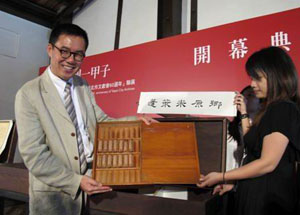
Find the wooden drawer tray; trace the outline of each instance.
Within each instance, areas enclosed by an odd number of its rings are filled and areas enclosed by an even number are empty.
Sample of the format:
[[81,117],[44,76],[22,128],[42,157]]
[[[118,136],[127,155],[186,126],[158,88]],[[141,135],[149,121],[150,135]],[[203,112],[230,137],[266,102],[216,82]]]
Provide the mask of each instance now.
[[93,178],[105,185],[131,185],[154,184],[196,184],[200,175],[198,153],[194,123],[188,122],[168,122],[154,123],[148,126],[139,121],[132,121],[130,122],[108,122],[98,123],[96,132],[94,152],[93,173]]

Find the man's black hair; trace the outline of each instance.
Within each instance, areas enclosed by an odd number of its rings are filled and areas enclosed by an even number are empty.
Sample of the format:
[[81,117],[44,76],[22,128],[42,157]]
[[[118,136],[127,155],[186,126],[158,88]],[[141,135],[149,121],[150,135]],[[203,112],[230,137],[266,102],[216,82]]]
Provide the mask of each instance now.
[[80,27],[78,25],[72,24],[59,24],[53,29],[50,35],[49,42],[51,44],[55,44],[57,41],[60,35],[67,35],[78,36],[83,38],[85,42],[85,46],[87,50],[89,44],[88,37],[88,36],[85,30],[84,30]]

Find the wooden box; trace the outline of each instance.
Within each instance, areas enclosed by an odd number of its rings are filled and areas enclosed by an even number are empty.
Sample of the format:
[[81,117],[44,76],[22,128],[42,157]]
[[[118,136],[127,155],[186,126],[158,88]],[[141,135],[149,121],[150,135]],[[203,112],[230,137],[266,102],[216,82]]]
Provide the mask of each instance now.
[[148,126],[138,120],[131,122],[110,122],[98,123],[96,132],[94,153],[93,172],[93,178],[105,185],[131,185],[154,184],[196,184],[200,176],[198,152],[194,123],[190,122],[168,122],[154,123]]

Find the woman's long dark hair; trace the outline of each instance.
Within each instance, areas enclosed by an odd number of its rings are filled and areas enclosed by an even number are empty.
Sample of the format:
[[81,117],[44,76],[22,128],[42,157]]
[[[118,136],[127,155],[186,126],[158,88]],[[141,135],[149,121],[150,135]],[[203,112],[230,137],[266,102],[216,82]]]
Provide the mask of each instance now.
[[265,112],[268,105],[274,102],[282,100],[288,100],[293,102],[300,106],[300,102],[298,90],[298,76],[296,68],[292,60],[288,54],[282,49],[278,47],[268,47],[256,52],[250,56],[246,64],[246,70],[248,74],[251,78],[259,80],[259,76],[258,73],[262,73],[267,80],[267,95],[263,102],[261,110],[257,115],[254,121],[254,124],[258,124],[261,118]]

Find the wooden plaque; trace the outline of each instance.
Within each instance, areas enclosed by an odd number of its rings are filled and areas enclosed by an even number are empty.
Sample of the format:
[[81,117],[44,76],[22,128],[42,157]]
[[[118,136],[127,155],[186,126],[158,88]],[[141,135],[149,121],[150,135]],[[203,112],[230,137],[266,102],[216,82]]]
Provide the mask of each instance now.
[[98,123],[96,132],[94,152],[93,173],[93,178],[105,185],[131,185],[154,184],[196,184],[200,175],[198,153],[197,143],[194,123],[188,122],[168,122],[154,123],[149,126],[139,121],[133,121],[129,122],[108,122]]

